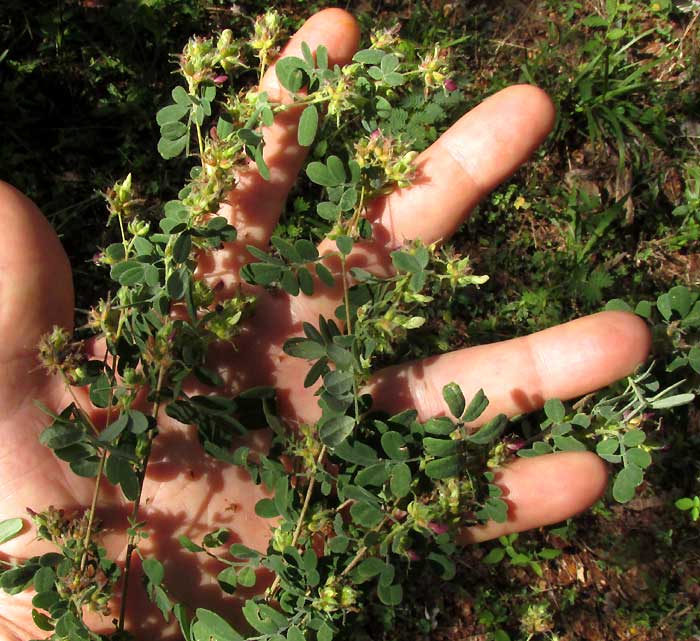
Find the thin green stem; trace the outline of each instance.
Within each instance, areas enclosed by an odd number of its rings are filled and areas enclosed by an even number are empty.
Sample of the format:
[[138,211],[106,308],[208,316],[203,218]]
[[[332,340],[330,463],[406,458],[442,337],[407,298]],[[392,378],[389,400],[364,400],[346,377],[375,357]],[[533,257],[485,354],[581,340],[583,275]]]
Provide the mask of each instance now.
[[[345,255],[341,253],[341,276],[343,284],[343,291],[345,311],[346,321],[346,330],[348,335],[352,334],[352,322],[350,313],[349,292],[346,264],[346,259]],[[353,394],[355,417],[356,423],[359,419],[359,393],[356,372],[353,364]]]
[[350,228],[352,233],[357,233],[357,227],[361,216],[364,209],[365,205],[364,205],[367,194],[366,193],[366,186],[362,185],[359,202],[353,215]]
[[280,103],[276,104],[272,109],[274,114],[285,112],[298,107],[325,103],[329,101],[329,99],[325,97],[313,97],[313,94],[311,97],[298,100],[294,100],[294,102],[284,104]]
[[125,258],[129,257],[128,256],[128,243],[127,243],[125,231],[122,216],[120,210],[117,214],[122,240],[123,245],[125,250]]
[[264,75],[266,70],[267,62],[267,55],[265,54],[260,55],[260,60],[259,77],[258,86],[261,86]]
[[202,159],[204,155],[204,147],[202,135],[201,130],[199,123],[195,122],[196,129],[198,141],[200,159]]
[[346,316],[346,326],[347,334],[352,334],[352,323],[350,315],[349,296],[349,289],[347,281],[346,259],[345,255],[341,253],[341,276],[343,283],[343,294]]

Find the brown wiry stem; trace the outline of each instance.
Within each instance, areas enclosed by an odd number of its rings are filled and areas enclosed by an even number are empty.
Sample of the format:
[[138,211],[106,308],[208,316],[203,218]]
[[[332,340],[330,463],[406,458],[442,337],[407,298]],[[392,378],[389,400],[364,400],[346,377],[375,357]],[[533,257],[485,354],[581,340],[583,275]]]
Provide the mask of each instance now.
[[[118,625],[118,632],[123,632],[124,629],[131,564],[131,559],[134,551],[137,547],[134,536],[130,534],[125,557],[125,564],[124,579],[121,597],[120,611]],[[139,476],[138,492],[132,510],[131,518],[132,528],[136,524],[141,501],[144,481],[151,453],[151,448],[153,440],[153,433],[150,434],[146,450]],[[155,402],[151,415],[156,419],[160,406],[160,392],[166,373],[166,368],[160,368],[156,389]]]
[[[301,513],[293,536],[292,545],[296,545],[300,536],[303,525],[303,521],[307,513],[310,502],[315,484],[315,476],[312,476],[309,483]],[[321,466],[326,453],[326,446],[323,444],[316,462],[317,468]]]
[[[309,483],[300,515],[295,530],[292,541],[292,546],[296,546],[302,530],[304,521],[311,499],[315,485],[315,476],[312,476]],[[340,258],[341,262],[344,301],[346,314],[346,330],[348,334],[352,334],[352,322],[350,314],[349,293],[346,264],[346,256],[341,252]],[[353,386],[356,421],[359,416],[359,407],[357,385],[358,384],[354,376]],[[277,575],[268,592],[270,600],[273,598],[280,586],[280,579]],[[316,462],[316,467],[319,467],[323,462],[327,449],[326,445],[323,445]]]
[[97,503],[99,495],[101,479],[102,477],[107,456],[107,452],[106,450],[101,454],[91,504],[87,529],[84,539],[83,544],[84,549],[82,554],[80,567],[81,573],[85,568],[88,552],[88,548],[92,534]]
[[[101,456],[91,504],[87,530],[83,542],[84,550],[81,557],[80,570],[84,570],[87,559],[87,550],[92,533],[92,529],[94,524],[94,517],[99,493],[100,483],[104,467],[106,456],[106,450]],[[99,431],[87,413],[82,408],[72,388],[71,384],[66,375],[62,371],[62,375],[67,389],[75,404],[77,412],[92,429],[96,435],[99,435]],[[111,405],[111,396],[110,398],[110,407]]]
[[[309,482],[301,512],[296,526],[291,545],[294,546],[297,544],[302,531],[304,520],[309,507],[315,485],[315,476],[312,476]],[[272,599],[279,587],[280,583],[279,576],[276,576],[274,581],[269,590],[269,598]],[[327,449],[323,444],[316,462],[317,467],[322,465]]]
[[[83,542],[84,551],[81,558],[80,571],[84,570],[87,559],[87,550],[92,533],[92,529],[94,524],[94,518],[99,492],[100,483],[106,457],[106,450],[102,455],[100,461],[97,474],[88,521],[88,527]],[[61,374],[67,389],[74,402],[77,412],[92,429],[96,435],[99,435],[99,431],[87,413],[81,406],[65,373],[61,371]],[[110,407],[111,405],[111,396],[110,398]]]
[[[83,552],[80,567],[81,573],[84,569],[86,564],[88,552],[88,548],[92,534],[97,503],[99,497],[101,481],[107,457],[107,451],[105,448],[101,455],[96,478],[90,510],[88,525],[83,544]],[[111,419],[114,395],[114,384],[110,390],[106,423],[108,426]],[[117,362],[115,359],[114,369],[115,373],[117,369]]]
[[64,381],[66,388],[74,402],[76,409],[78,413],[83,419],[92,429],[95,435],[99,435],[99,431],[87,413],[82,407],[75,394],[72,388],[72,386],[65,373],[61,372],[61,375]]
[[[341,573],[339,577],[343,577],[350,573],[362,560],[368,552],[368,548],[366,546],[362,546],[358,551],[355,556],[351,561],[344,569]],[[387,515],[382,521],[373,531],[378,531],[382,529],[391,519]]]
[[335,509],[336,512],[340,512],[347,507],[352,504],[355,503],[356,499],[347,499],[336,508]]

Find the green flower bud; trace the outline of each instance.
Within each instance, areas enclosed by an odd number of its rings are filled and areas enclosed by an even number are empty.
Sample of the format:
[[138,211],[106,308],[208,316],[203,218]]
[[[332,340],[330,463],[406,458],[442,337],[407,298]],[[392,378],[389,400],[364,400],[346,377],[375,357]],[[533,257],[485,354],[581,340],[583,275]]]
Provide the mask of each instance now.
[[217,45],[217,49],[221,51],[226,48],[231,44],[232,40],[233,34],[231,29],[226,29],[221,32]]
[[129,386],[135,386],[144,384],[145,380],[143,374],[133,368],[125,368],[123,374],[123,379],[124,385]]
[[278,552],[283,552],[285,548],[292,545],[293,539],[293,533],[285,530],[281,528],[276,528],[273,533],[272,539],[271,543],[273,548]]
[[340,606],[347,608],[353,606],[357,602],[358,592],[350,586],[345,586],[341,589],[340,600]]
[[150,223],[136,218],[129,222],[128,227],[128,231],[134,236],[138,236],[145,237],[148,233],[150,229]]

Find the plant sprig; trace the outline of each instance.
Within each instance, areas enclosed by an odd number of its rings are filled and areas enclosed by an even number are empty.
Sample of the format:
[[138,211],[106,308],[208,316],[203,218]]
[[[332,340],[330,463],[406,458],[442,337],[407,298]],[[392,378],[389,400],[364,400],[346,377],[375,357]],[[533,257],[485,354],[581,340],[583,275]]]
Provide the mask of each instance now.
[[[374,198],[416,180],[416,154],[430,142],[435,123],[446,116],[445,105],[460,98],[449,76],[449,56],[439,45],[412,59],[399,51],[396,30],[378,32],[349,65],[330,67],[326,48],[301,47],[302,57],[284,57],[275,64],[277,79],[290,96],[285,103],[275,102],[263,91],[235,87],[236,76],[257,68],[260,79],[269,65],[280,34],[280,17],[272,10],[256,21],[251,41],[236,40],[228,29],[215,38],[191,38],[177,60],[184,83],[172,89],[172,101],[155,116],[161,132],[158,150],[166,160],[184,155],[194,161],[189,181],[163,209],[157,228],[148,220],[130,174],[106,192],[110,222],[117,221],[122,241],[106,246],[98,261],[109,267],[115,291],[90,311],[86,328],[106,342],[104,360],[88,360],[83,345],[58,327],[42,339],[38,356],[50,373],[62,375],[67,386],[85,387],[92,405],[106,411],[106,425],[99,430],[76,400],[57,412],[46,409],[52,420],[40,439],[78,475],[96,480],[92,509],[69,515],[50,507],[32,515],[39,535],[59,550],[9,567],[0,574],[0,586],[12,595],[34,586],[33,620],[55,640],[124,639],[132,554],[142,556],[145,594],[167,619],[174,615],[186,641],[239,641],[246,637],[217,612],[173,602],[163,561],[144,557],[138,546],[147,533],[139,505],[162,415],[196,427],[206,455],[242,469],[270,494],[255,505],[257,516],[276,520],[267,551],[262,553],[235,542],[222,554],[231,532],[219,528],[196,541],[180,536],[182,548],[219,564],[218,584],[227,595],[256,586],[259,569],[276,577],[266,593],[246,600],[242,612],[257,641],[350,638],[353,622],[370,611],[393,618],[416,571],[448,581],[455,576],[459,529],[489,520],[505,522],[509,510],[492,470],[508,456],[501,438],[509,421],[499,414],[474,431],[489,403],[481,389],[468,402],[457,383],[445,385],[442,395],[451,415],[421,421],[414,409],[390,416],[375,410],[365,388],[380,358],[388,357],[430,317],[426,307],[459,289],[479,286],[488,278],[471,272],[469,261],[445,249],[413,242],[391,253],[394,274],[385,278],[347,265],[355,245],[373,236],[366,205]],[[199,257],[237,239],[236,229],[217,212],[227,193],[236,188],[238,173],[254,165],[265,180],[271,176],[264,159],[263,129],[290,108],[301,110],[297,142],[312,150],[302,178],[315,205],[314,223],[336,247],[322,255],[312,240],[273,234],[270,251],[248,246],[253,261],[240,272],[248,284],[285,291],[289,296],[312,295],[318,286],[343,285],[343,299],[334,316],[303,324],[303,334],[285,342],[284,352],[309,364],[303,385],[317,388],[320,421],[290,428],[275,409],[275,389],[253,387],[232,398],[217,394],[188,396],[183,386],[190,376],[215,389],[224,385],[220,375],[208,366],[208,352],[222,343],[235,344],[245,321],[255,316],[255,295],[240,292],[224,301],[195,271]],[[600,400],[589,414],[569,412],[559,400],[548,400],[540,432],[521,456],[594,447],[600,456],[621,467],[612,490],[618,501],[630,500],[651,460],[641,417],[646,409],[663,410],[688,400],[688,393],[671,395],[675,386],[660,391],[650,370],[629,378],[623,392]],[[122,584],[122,606],[114,635],[97,635],[82,621],[85,606],[104,613],[123,572],[99,544],[99,487],[103,480],[118,488],[131,506]],[[656,306],[667,319],[677,311],[688,325],[697,315],[697,299],[674,290]],[[253,455],[246,446],[234,448],[234,437],[265,422],[273,432],[269,453]],[[516,551],[512,535],[490,554],[490,563],[505,559],[539,568],[537,559]],[[15,520],[0,524],[0,542],[20,533]],[[340,135],[341,119],[353,122],[358,135]],[[690,348],[684,363],[698,371],[699,356]]]

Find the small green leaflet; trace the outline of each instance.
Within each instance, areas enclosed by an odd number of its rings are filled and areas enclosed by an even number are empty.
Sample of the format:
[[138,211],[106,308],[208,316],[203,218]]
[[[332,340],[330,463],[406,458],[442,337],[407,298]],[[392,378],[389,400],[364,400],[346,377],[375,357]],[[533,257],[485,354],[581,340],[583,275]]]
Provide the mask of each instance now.
[[346,256],[350,254],[353,246],[353,241],[351,237],[345,236],[340,236],[334,240],[338,248],[341,253]]
[[378,525],[384,517],[384,513],[378,508],[367,503],[354,503],[350,510],[351,516],[356,523],[367,528],[372,528]]
[[454,455],[443,458],[436,459],[427,463],[425,467],[425,472],[428,477],[435,479],[441,479],[458,476],[462,469],[462,457],[458,455]]
[[157,123],[162,127],[170,123],[179,121],[190,111],[190,104],[173,104],[168,106],[167,106],[158,111],[156,118]]
[[283,349],[288,355],[309,360],[315,360],[326,355],[326,350],[325,346],[313,340],[299,337],[290,339],[284,344]]
[[688,404],[694,400],[695,395],[691,393],[684,393],[660,399],[651,403],[650,406],[653,409],[668,409],[679,406]]
[[244,641],[244,638],[238,633],[219,615],[211,611],[200,608],[196,610],[196,621],[191,625],[192,637],[194,641]]
[[557,399],[550,399],[545,402],[544,409],[545,414],[553,423],[560,423],[564,420],[566,412],[563,403]]
[[293,93],[297,92],[304,86],[305,72],[308,68],[307,62],[295,56],[285,56],[275,63],[275,72],[280,83],[283,87]]
[[298,127],[298,141],[299,145],[306,147],[310,146],[313,142],[317,132],[319,120],[317,108],[313,105],[309,105],[304,110],[301,116]]
[[460,418],[465,410],[466,402],[463,394],[458,384],[454,382],[451,382],[443,387],[442,393],[444,399],[447,404],[451,414],[456,418]]
[[264,147],[263,142],[256,147],[254,159],[259,173],[264,180],[269,181],[271,177],[269,169],[264,159],[263,149]]
[[634,496],[636,492],[636,488],[643,482],[643,472],[637,465],[630,463],[623,468],[616,476],[613,485],[613,496],[615,500],[621,503],[625,503],[631,500]]
[[478,445],[485,445],[493,441],[501,435],[508,422],[507,417],[503,414],[499,414],[481,428],[475,433],[467,437],[467,440],[471,443]]
[[470,422],[476,420],[484,411],[489,404],[489,400],[485,395],[483,389],[479,389],[473,397],[460,419],[465,422]]
[[377,65],[381,62],[384,55],[385,55],[383,51],[376,49],[366,49],[357,52],[353,57],[353,61],[368,65]]
[[317,161],[310,162],[306,170],[307,175],[311,181],[325,187],[334,187],[343,184],[346,179],[346,175],[343,163],[337,156],[330,156],[325,163]]
[[164,568],[161,562],[154,558],[148,558],[143,561],[142,566],[144,571],[150,582],[156,585],[161,584],[164,578]]
[[157,147],[158,152],[160,153],[161,157],[167,160],[174,158],[181,154],[187,147],[189,140],[189,132],[184,135],[175,139],[169,139],[164,136],[160,138]]
[[24,527],[24,521],[20,518],[11,518],[0,522],[0,545],[18,536],[22,531]]
[[336,447],[342,443],[353,431],[355,424],[355,419],[349,416],[336,416],[323,423],[320,429],[320,437],[323,443],[332,448]]

